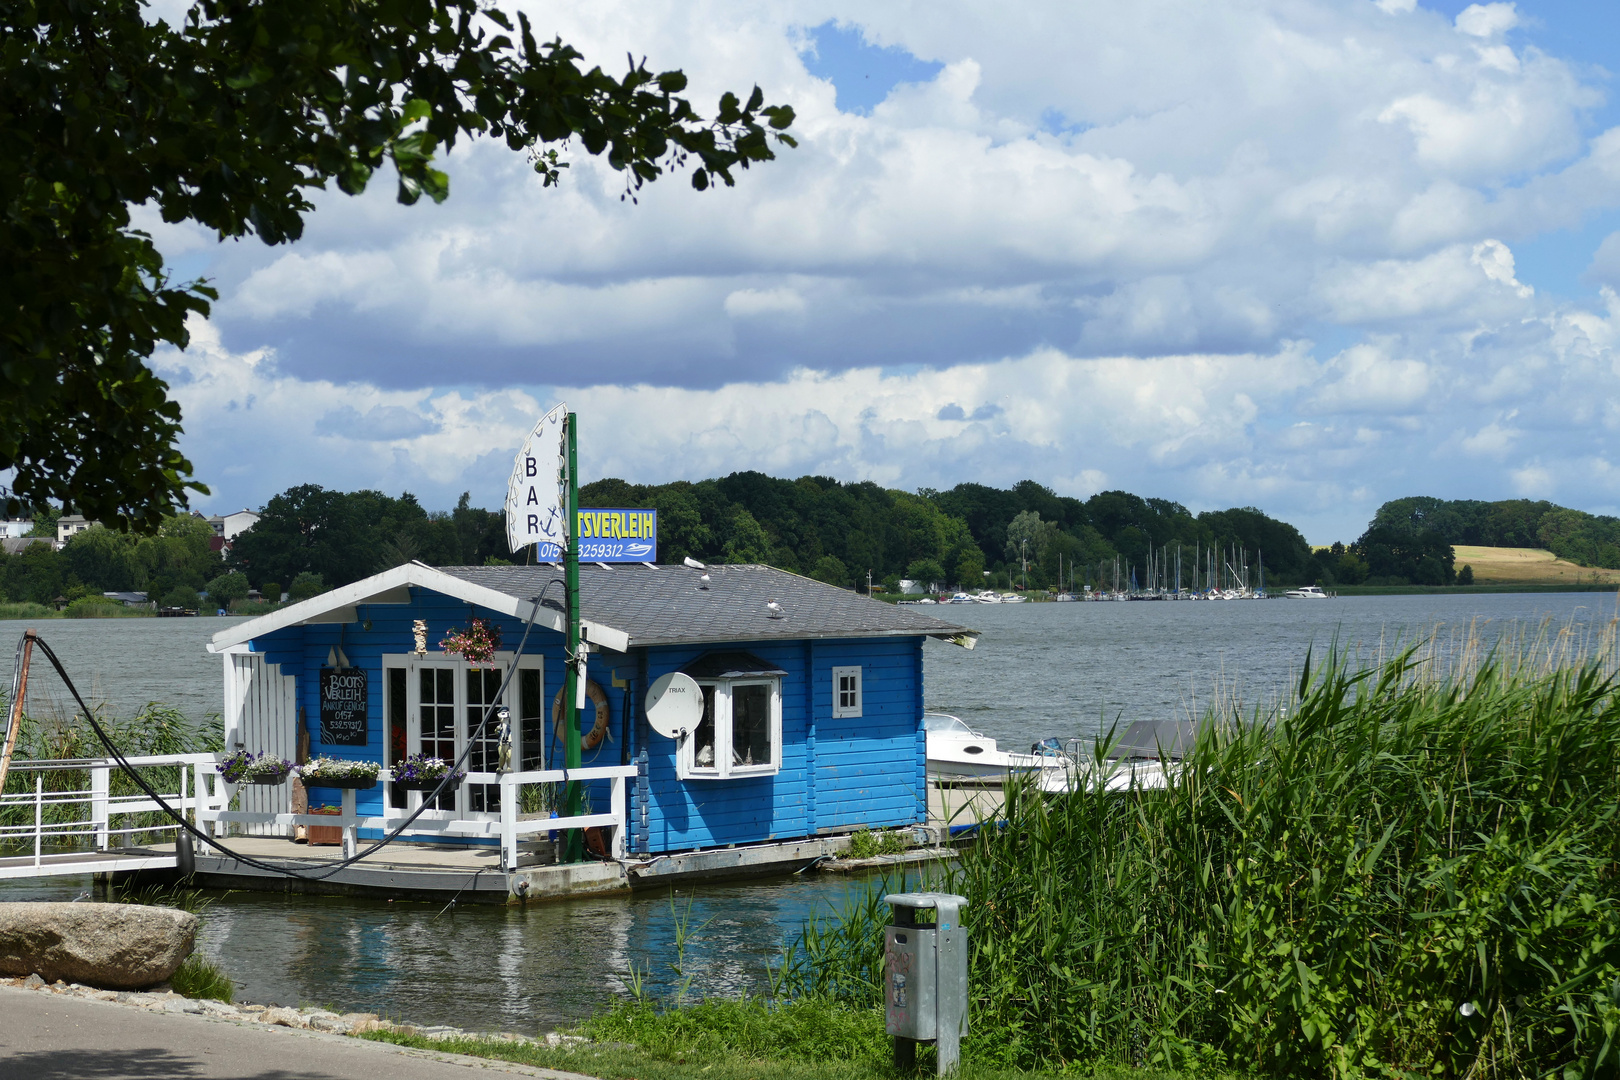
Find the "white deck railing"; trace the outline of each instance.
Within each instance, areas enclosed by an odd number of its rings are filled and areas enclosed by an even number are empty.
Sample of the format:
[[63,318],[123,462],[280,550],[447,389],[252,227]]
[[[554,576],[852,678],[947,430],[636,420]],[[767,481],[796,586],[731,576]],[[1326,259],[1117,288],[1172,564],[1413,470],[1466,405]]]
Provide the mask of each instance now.
[[[179,827],[167,819],[155,824],[118,824],[117,819],[160,812],[162,807],[143,793],[117,796],[110,793],[111,771],[119,767],[107,758],[41,761],[12,761],[9,772],[14,776],[33,775],[33,791],[0,795],[0,811],[20,807],[32,810],[32,823],[0,826],[0,848],[9,855],[0,860],[0,879],[114,870],[157,865],[150,856],[130,859],[129,863],[75,860],[87,850],[106,852],[122,845],[122,839],[134,833],[174,832]],[[157,792],[171,807],[195,815],[208,796],[199,797],[198,770],[214,765],[213,754],[132,756],[127,760],[135,766],[177,766],[177,789]],[[47,773],[68,771],[88,773],[89,788],[58,791],[44,790]],[[59,807],[79,807],[83,810],[69,816],[53,812]],[[46,852],[66,846],[76,850]],[[32,858],[25,852],[31,846]]]
[[[31,808],[33,822],[0,826],[0,862],[0,878],[44,876],[173,864],[173,859],[131,858],[128,868],[121,862],[73,860],[72,855],[113,850],[128,834],[177,831],[172,820],[153,824],[120,823],[117,819],[159,812],[160,806],[144,794],[111,795],[109,778],[118,765],[109,759],[12,762],[11,775],[34,775],[33,791],[0,796],[0,808]],[[499,786],[500,811],[459,818],[455,812],[432,809],[423,812],[402,835],[407,839],[454,836],[495,838],[500,841],[502,869],[516,869],[522,839],[542,833],[596,827],[611,829],[610,855],[624,857],[627,780],[637,774],[634,765],[467,775],[461,783]],[[223,838],[232,823],[341,827],[344,858],[357,851],[359,829],[393,831],[419,806],[424,793],[411,791],[405,808],[391,807],[392,772],[384,769],[379,776],[384,812],[380,815],[358,815],[355,789],[343,789],[341,814],[253,813],[228,809],[238,786],[225,782],[212,753],[129,757],[134,766],[178,766],[177,790],[157,793],[198,827]],[[519,811],[521,785],[609,779],[609,807],[607,812],[558,818]],[[48,772],[70,770],[88,773],[90,786],[85,790],[45,791],[44,778]],[[54,807],[83,806],[83,812],[52,822]],[[46,852],[70,844],[77,852]]]
[[[431,809],[422,812],[402,836],[408,838],[455,836],[499,838],[503,870],[516,869],[519,843],[526,837],[563,830],[599,827],[612,829],[609,854],[616,859],[624,857],[628,779],[637,775],[634,764],[559,770],[467,774],[461,783],[499,786],[500,812],[483,813],[473,817],[458,817],[455,812]],[[360,816],[356,809],[357,791],[343,788],[341,814],[258,813],[226,810],[234,785],[224,784],[211,762],[199,768],[200,776],[212,771],[220,787],[227,791],[222,803],[207,799],[197,813],[199,822],[230,823],[341,827],[345,859],[358,850],[358,829],[393,831],[419,806],[424,793],[412,790],[403,809],[391,806],[392,773],[383,769],[379,775],[384,811],[379,815]],[[522,813],[519,809],[519,788],[525,784],[610,780],[609,810],[605,813],[560,817]]]

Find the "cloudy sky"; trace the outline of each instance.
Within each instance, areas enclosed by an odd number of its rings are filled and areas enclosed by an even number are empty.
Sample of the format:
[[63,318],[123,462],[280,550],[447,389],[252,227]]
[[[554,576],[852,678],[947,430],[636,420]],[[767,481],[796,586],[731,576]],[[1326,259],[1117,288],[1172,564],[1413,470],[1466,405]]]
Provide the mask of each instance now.
[[623,179],[575,147],[561,189],[544,190],[523,156],[485,142],[456,149],[447,204],[398,207],[388,177],[361,198],[323,197],[300,244],[270,249],[142,219],[179,271],[212,277],[223,297],[189,350],[157,357],[186,413],[186,450],[214,492],[205,509],[254,507],[294,483],[415,492],[426,506],[448,508],[460,492],[497,507],[516,448],[541,411],[563,398],[581,414],[583,474],[657,483],[754,469],[789,477],[812,473],[909,489],[1033,479],[1080,498],[1110,487],[1179,500],[1196,510],[1251,504],[1297,524],[1315,543],[1355,537],[1382,500],[1412,494],[1489,499],[1528,496],[1611,514],[1620,504],[1620,114],[1613,75],[1620,9],[1602,0],[1541,0],[1475,5],[1429,0],[1188,0],[863,3],[554,0],[527,5],[536,22],[616,72],[628,51],[689,74],[697,102],[756,85],[797,110],[799,147],[727,188],[698,194],[681,177],[622,202]]

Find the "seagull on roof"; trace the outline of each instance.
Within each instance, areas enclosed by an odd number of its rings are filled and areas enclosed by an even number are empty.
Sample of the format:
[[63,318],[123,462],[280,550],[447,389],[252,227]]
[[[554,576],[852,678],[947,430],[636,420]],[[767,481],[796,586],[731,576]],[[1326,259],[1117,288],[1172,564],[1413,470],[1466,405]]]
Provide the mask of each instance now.
[[769,618],[778,619],[784,617],[784,610],[774,598],[766,603]]

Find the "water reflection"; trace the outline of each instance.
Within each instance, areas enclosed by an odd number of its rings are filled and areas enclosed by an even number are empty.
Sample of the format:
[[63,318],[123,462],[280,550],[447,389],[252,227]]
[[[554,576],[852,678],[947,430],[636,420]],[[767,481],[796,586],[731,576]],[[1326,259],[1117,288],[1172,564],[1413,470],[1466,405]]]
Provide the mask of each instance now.
[[[681,923],[687,927],[684,972],[694,996],[764,992],[769,986],[766,970],[811,912],[841,908],[850,891],[879,887],[879,880],[809,874],[669,892],[532,904],[526,908],[435,904],[239,893],[214,894],[200,937],[199,948],[222,965],[235,981],[239,1001],[324,1006],[342,1011],[374,1011],[424,1024],[449,1024],[470,1029],[534,1032],[577,1021],[611,1001],[627,997],[632,963],[651,993],[666,998],[680,989],[676,942]],[[0,882],[0,899],[71,899],[89,889],[88,878],[44,883]]]

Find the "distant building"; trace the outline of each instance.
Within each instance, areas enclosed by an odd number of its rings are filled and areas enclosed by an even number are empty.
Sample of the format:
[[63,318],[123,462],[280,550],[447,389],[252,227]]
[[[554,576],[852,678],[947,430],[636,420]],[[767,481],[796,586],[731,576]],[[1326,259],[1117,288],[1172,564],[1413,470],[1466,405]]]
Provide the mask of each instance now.
[[64,544],[73,536],[99,523],[91,521],[80,515],[64,515],[58,519],[56,541],[58,547]]
[[245,509],[225,515],[214,515],[206,518],[207,523],[212,527],[216,536],[228,542],[247,529],[253,526],[260,518],[259,514],[250,510]]
[[7,537],[0,540],[0,550],[12,555],[20,554],[27,549],[30,545],[39,544],[55,547],[54,541],[48,537]]
[[213,515],[204,519],[213,530],[215,535],[210,544],[211,549],[217,552],[224,558],[236,536],[254,525],[260,518],[259,513],[244,509],[225,515]]
[[30,520],[0,520],[0,539],[12,539],[25,537],[34,528],[34,522]]

